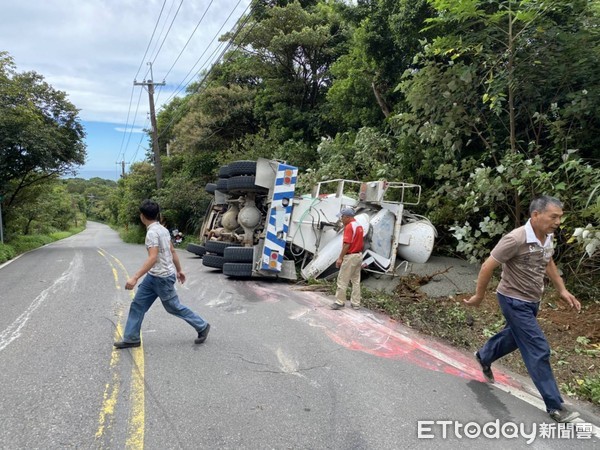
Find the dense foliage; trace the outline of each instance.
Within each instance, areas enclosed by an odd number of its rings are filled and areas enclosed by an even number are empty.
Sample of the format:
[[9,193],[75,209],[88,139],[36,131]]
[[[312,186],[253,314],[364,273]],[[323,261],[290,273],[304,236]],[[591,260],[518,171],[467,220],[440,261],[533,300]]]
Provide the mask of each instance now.
[[[600,175],[597,165],[600,154],[600,89],[599,0],[360,0],[354,3],[338,0],[254,1],[252,13],[224,38],[233,43],[225,57],[190,88],[186,96],[167,105],[159,115],[160,149],[163,159],[165,185],[158,192],[153,187],[151,163],[134,166],[130,175],[119,183],[119,193],[111,207],[112,218],[123,223],[131,219],[129,210],[140,199],[151,194],[162,202],[171,226],[195,232],[208,197],[203,191],[204,184],[215,181],[218,167],[233,160],[261,157],[284,159],[302,168],[302,189],[321,179],[340,177],[363,180],[384,178],[421,184],[425,194],[419,212],[431,218],[439,230],[438,250],[480,261],[504,232],[525,221],[530,200],[540,194],[556,195],[564,201],[566,214],[559,241],[558,260],[572,289],[588,299],[597,295],[600,248]],[[166,158],[167,142],[172,156]]]
[[18,73],[10,56],[0,51],[0,198],[2,209],[4,238],[9,243],[15,236],[50,233],[81,225],[85,219],[78,200],[67,192],[65,184],[59,181],[59,177],[70,173],[85,160],[84,132],[78,116],[78,110],[68,101],[65,93],[57,90],[45,82],[42,76],[34,72]]

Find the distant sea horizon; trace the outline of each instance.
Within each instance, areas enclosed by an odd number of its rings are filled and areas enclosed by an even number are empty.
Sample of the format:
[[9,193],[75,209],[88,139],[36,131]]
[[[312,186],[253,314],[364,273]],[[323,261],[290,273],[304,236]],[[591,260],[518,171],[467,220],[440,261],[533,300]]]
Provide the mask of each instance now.
[[120,177],[119,170],[114,169],[112,170],[108,169],[100,170],[89,170],[78,170],[76,175],[70,175],[62,177],[64,178],[80,178],[88,180],[92,178],[99,178],[108,180],[117,181]]

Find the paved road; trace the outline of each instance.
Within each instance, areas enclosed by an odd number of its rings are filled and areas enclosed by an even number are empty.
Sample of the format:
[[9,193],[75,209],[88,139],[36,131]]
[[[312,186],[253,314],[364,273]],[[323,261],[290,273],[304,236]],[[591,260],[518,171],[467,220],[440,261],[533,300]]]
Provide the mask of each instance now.
[[[536,405],[540,402],[511,374],[497,373],[500,382],[495,387],[484,383],[470,356],[417,335],[382,316],[363,310],[330,311],[330,299],[314,293],[299,291],[287,283],[231,280],[202,266],[200,260],[185,251],[179,252],[189,281],[179,288],[181,300],[212,323],[211,333],[205,345],[193,345],[194,332],[187,324],[167,314],[157,301],[144,321],[142,348],[120,351],[113,350],[112,343],[122,331],[131,293],[122,288],[128,275],[134,272],[145,258],[144,246],[123,244],[111,229],[91,222],[83,233],[26,254],[0,269],[0,448],[112,448],[185,449],[241,448],[350,449],[445,448],[450,447],[485,448],[597,448],[599,439],[542,439],[540,432],[549,419]],[[469,434],[481,434],[478,439],[457,436],[454,424],[421,424],[421,434],[433,437],[420,440],[418,420],[471,422]],[[532,445],[509,424],[522,424],[527,435],[536,427]],[[600,420],[590,412],[584,412],[584,419],[597,425]],[[492,436],[496,426],[499,438],[482,437],[483,431]],[[515,438],[503,439],[502,427]]]

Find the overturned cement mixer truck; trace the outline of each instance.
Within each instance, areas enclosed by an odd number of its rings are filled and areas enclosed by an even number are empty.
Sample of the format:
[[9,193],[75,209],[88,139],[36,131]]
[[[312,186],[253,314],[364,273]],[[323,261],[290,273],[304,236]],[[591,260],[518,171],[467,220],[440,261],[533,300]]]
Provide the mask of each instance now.
[[[274,160],[260,159],[256,161],[236,161],[220,168],[218,182],[207,184],[206,191],[215,195],[204,219],[200,234],[202,244],[189,244],[187,250],[202,257],[203,265],[222,270],[225,275],[232,277],[276,277],[293,280],[298,279],[298,271],[304,279],[324,277],[336,272],[335,264],[342,247],[342,226],[336,217],[342,207],[352,207],[357,212],[355,218],[362,226],[365,234],[363,270],[392,275],[403,261],[425,263],[432,253],[436,231],[428,219],[411,213],[405,209],[405,205],[416,205],[420,202],[421,189],[418,185],[399,182],[376,181],[366,182],[338,179],[317,183],[310,194],[299,195],[295,190],[299,168]],[[394,197],[397,201],[387,201],[386,197]]]

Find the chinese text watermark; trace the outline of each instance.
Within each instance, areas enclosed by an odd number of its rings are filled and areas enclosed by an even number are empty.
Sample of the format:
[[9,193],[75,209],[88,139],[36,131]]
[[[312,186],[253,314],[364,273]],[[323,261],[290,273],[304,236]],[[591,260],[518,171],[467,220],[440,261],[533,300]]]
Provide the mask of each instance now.
[[533,443],[536,438],[545,439],[591,439],[593,435],[593,427],[591,423],[580,422],[574,423],[536,423],[528,424],[509,422],[501,423],[498,418],[494,421],[481,424],[472,421],[465,423],[449,420],[424,420],[418,421],[417,438],[422,439],[446,438],[471,439],[483,438],[494,439],[524,439],[527,444]]

